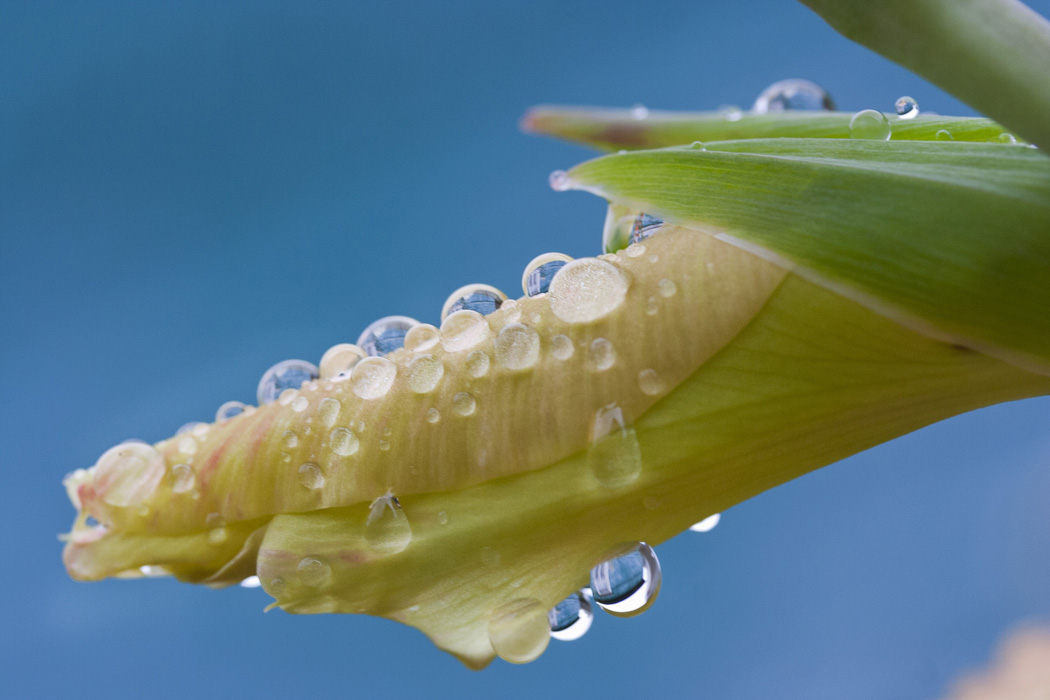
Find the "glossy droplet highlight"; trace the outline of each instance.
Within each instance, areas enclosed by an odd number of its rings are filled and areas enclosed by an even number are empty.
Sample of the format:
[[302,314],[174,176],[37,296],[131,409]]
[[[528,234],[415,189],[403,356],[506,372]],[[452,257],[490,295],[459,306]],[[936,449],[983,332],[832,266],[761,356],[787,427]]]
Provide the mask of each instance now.
[[412,536],[411,526],[397,497],[388,490],[385,495],[372,502],[365,526],[365,538],[368,544],[374,551],[386,555],[396,554],[407,548],[411,542]]
[[548,611],[548,619],[551,637],[561,641],[572,641],[580,638],[590,629],[593,619],[593,612],[587,591],[583,590],[572,594],[556,606]]
[[507,297],[502,291],[489,285],[481,284],[471,284],[459,288],[450,295],[443,306],[441,317],[444,321],[450,314],[463,310],[468,310],[476,312],[484,316],[493,313],[498,310]]
[[538,600],[530,597],[517,599],[493,609],[488,622],[488,636],[493,649],[499,657],[511,663],[520,664],[529,662],[539,657],[547,647],[550,639],[550,630],[547,612]]
[[522,279],[522,286],[526,295],[532,297],[548,292],[550,284],[558,270],[573,259],[569,256],[559,253],[545,253],[533,259],[525,268]]
[[691,150],[706,151],[706,145],[701,141],[694,141],[690,146]]
[[902,119],[912,119],[919,115],[919,108],[916,100],[909,96],[900,96],[895,102],[894,106],[896,114]]
[[341,402],[336,398],[328,397],[321,400],[318,407],[318,416],[323,426],[330,429],[337,422],[342,406]]
[[453,398],[452,403],[454,412],[459,415],[465,417],[474,414],[476,407],[476,400],[472,394],[465,392],[458,392]]
[[418,394],[426,394],[432,392],[439,384],[444,374],[444,365],[441,359],[430,354],[423,354],[413,358],[407,365],[408,385],[411,391]]
[[654,369],[644,369],[639,372],[638,379],[639,386],[642,392],[648,395],[657,395],[661,393],[665,390],[665,383]]
[[338,427],[329,432],[329,446],[334,453],[340,456],[349,456],[354,454],[358,451],[360,443],[357,435],[347,428],[343,427]]
[[832,111],[836,108],[831,97],[822,87],[810,81],[802,79],[786,79],[774,83],[761,92],[751,110],[757,114],[773,113],[797,110]]
[[849,134],[851,139],[878,140],[889,140],[891,136],[891,125],[884,114],[876,110],[867,109],[855,113],[851,119],[849,126]]
[[322,357],[319,366],[319,376],[323,379],[345,378],[356,363],[366,356],[366,352],[357,345],[348,343],[342,343],[329,348]]
[[533,367],[539,359],[540,341],[538,333],[533,329],[519,323],[512,323],[502,328],[497,335],[495,342],[495,351],[497,363],[507,369],[514,371],[521,371]]
[[720,523],[720,514],[717,513],[707,517],[691,526],[688,529],[694,532],[702,532],[700,533],[708,532]]
[[549,184],[552,190],[560,192],[568,190],[571,184],[567,173],[563,170],[555,170],[550,173],[549,178]]
[[189,464],[183,463],[172,465],[170,473],[171,487],[173,493],[185,493],[191,491],[195,485],[195,474],[192,467]]
[[409,329],[404,338],[404,345],[405,349],[415,352],[423,352],[437,345],[440,339],[440,332],[434,325],[422,323]]
[[485,318],[477,312],[472,310],[461,310],[451,314],[442,322],[440,343],[447,352],[459,352],[473,347],[485,341],[491,337],[491,330]]
[[490,366],[490,359],[488,354],[482,351],[474,351],[469,354],[466,361],[466,368],[471,377],[478,378],[483,377],[488,373]]
[[616,361],[616,353],[613,344],[608,340],[604,338],[596,338],[590,345],[588,351],[588,359],[591,369],[597,371],[605,371],[612,367]]
[[661,584],[661,572],[659,562],[653,549],[645,543],[639,543],[628,552],[605,561],[593,568],[590,573],[591,586],[594,601],[607,612],[617,616],[627,617],[639,614],[645,610],[656,600]]
[[300,582],[306,586],[317,587],[324,585],[329,581],[332,573],[330,565],[322,558],[318,557],[305,557],[299,561],[297,568],[297,572]]
[[550,286],[549,296],[553,313],[561,320],[570,323],[588,323],[602,318],[620,307],[624,300],[629,286],[628,279],[622,271],[609,262],[592,258],[584,258],[568,263],[558,271]]
[[621,408],[615,404],[610,404],[597,410],[592,423],[591,442],[587,452],[587,458],[590,469],[600,484],[607,488],[619,488],[633,483],[639,476],[642,466],[641,452],[635,429],[626,427]]
[[268,369],[261,378],[257,391],[257,398],[259,405],[270,403],[287,390],[291,389],[298,390],[303,383],[318,378],[320,372],[316,366],[306,361],[293,359],[280,362]]
[[402,347],[404,343],[404,339],[409,329],[419,324],[417,320],[404,316],[390,316],[379,319],[371,324],[363,331],[356,344],[369,356],[380,356],[388,354]]
[[363,399],[370,400],[379,398],[387,394],[394,382],[397,372],[397,367],[393,362],[384,357],[368,357],[356,364],[351,373],[351,387],[354,394]]
[[298,469],[298,477],[300,484],[308,489],[313,490],[319,489],[323,487],[325,483],[325,478],[318,464],[308,462],[301,465]]
[[554,358],[561,361],[565,361],[571,358],[574,354],[575,350],[573,340],[567,336],[559,333],[551,338],[551,353]]
[[228,401],[220,406],[216,413],[216,422],[223,422],[243,413],[246,409],[246,405],[239,401]]
[[164,459],[157,450],[148,444],[136,442],[127,442],[111,448],[104,453],[92,469],[94,490],[104,502],[112,506],[125,507],[139,504],[150,497],[159,485],[165,474],[165,466]]

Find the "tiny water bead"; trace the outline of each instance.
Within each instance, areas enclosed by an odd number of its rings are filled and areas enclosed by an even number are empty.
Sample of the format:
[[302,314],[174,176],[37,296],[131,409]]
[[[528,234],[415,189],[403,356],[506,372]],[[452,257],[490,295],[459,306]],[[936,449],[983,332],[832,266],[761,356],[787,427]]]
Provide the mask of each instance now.
[[673,297],[677,292],[677,286],[675,282],[669,279],[665,278],[658,281],[658,288],[660,295],[666,298]]
[[551,338],[551,353],[554,358],[561,361],[565,361],[571,358],[574,354],[575,350],[573,340],[567,336],[559,333]]
[[327,583],[330,578],[332,573],[330,565],[322,558],[318,557],[305,557],[298,562],[297,571],[299,579],[304,585],[312,587],[317,587]]
[[644,394],[649,395],[657,395],[663,392],[665,388],[665,384],[663,380],[654,369],[644,369],[639,372],[638,379],[639,387]]
[[547,612],[539,601],[530,597],[513,600],[498,607],[491,612],[488,623],[488,636],[493,649],[499,657],[511,663],[521,664],[529,662],[539,657],[547,647],[551,636]]
[[580,638],[590,629],[593,619],[593,613],[588,593],[585,589],[572,594],[553,608],[548,611],[548,619],[551,637],[561,641],[572,641]]
[[919,108],[916,100],[909,96],[901,96],[896,101],[894,106],[896,114],[902,119],[912,119],[919,115]]
[[412,541],[412,531],[407,517],[397,497],[388,490],[385,494],[372,502],[364,529],[365,539],[371,549],[385,555],[397,554],[407,548]]
[[321,489],[325,483],[325,478],[319,466],[316,463],[308,462],[301,465],[298,469],[298,477],[300,484],[306,488],[312,490]]
[[164,458],[153,446],[144,443],[130,442],[121,444],[109,449],[101,456],[93,469],[93,485],[96,492],[106,504],[118,507],[137,505],[150,497],[159,485],[165,474]]
[[466,368],[471,377],[480,378],[484,376],[488,373],[490,365],[490,358],[488,354],[479,350],[470,353],[467,358],[466,363]]
[[390,316],[379,319],[371,324],[363,331],[356,344],[369,356],[380,356],[388,354],[402,347],[404,343],[404,339],[409,329],[419,324],[417,320],[404,316]]
[[658,218],[645,213],[640,213],[634,220],[631,231],[630,240],[633,243],[638,243],[657,232],[660,227],[664,225],[664,221]]
[[331,347],[325,352],[320,361],[319,368],[319,376],[323,379],[334,379],[349,372],[355,364],[368,355],[359,346],[349,343],[342,343]]
[[935,139],[939,141],[953,141],[954,139],[950,131],[943,129],[937,131],[935,135]]
[[394,382],[397,372],[397,367],[393,362],[384,357],[368,357],[355,365],[352,371],[350,380],[353,393],[360,398],[367,400],[377,399],[387,394]]
[[570,180],[567,174],[564,170],[555,170],[550,173],[549,178],[549,184],[552,190],[560,192],[568,190],[571,185]]
[[832,111],[836,108],[831,97],[822,87],[810,81],[802,79],[787,79],[773,83],[760,93],[751,110],[757,114],[762,114],[796,110]]
[[425,415],[426,422],[433,424],[440,422],[441,418],[440,411],[436,408],[432,407],[428,409]]
[[522,286],[526,295],[531,297],[546,293],[556,273],[566,264],[572,261],[572,257],[559,253],[552,252],[539,255],[527,264],[522,279]]
[[318,408],[318,416],[323,426],[327,428],[334,426],[338,419],[342,406],[341,402],[337,399],[330,397],[326,397],[320,401]]
[[495,342],[495,351],[497,363],[507,369],[514,371],[526,370],[534,366],[539,359],[540,341],[538,333],[533,329],[519,323],[511,323],[501,329],[497,335]]
[[299,395],[293,399],[290,405],[293,411],[300,413],[306,410],[309,406],[309,400],[306,396]]
[[404,346],[406,350],[417,352],[421,352],[429,349],[435,346],[440,340],[440,330],[431,324],[422,323],[411,328],[406,334],[404,340]]
[[192,467],[188,464],[184,463],[180,463],[172,466],[170,471],[171,489],[173,493],[185,493],[190,491],[194,488],[195,482],[195,474]]
[[295,448],[299,443],[299,436],[295,431],[289,430],[282,433],[282,442],[285,447],[289,449]]
[[228,401],[220,406],[216,413],[216,421],[221,423],[245,412],[246,405],[239,401]]
[[628,552],[605,561],[594,567],[590,573],[590,584],[595,602],[605,611],[617,616],[626,617],[639,614],[645,610],[656,600],[661,584],[661,571],[658,559],[653,549],[644,542],[639,542]]
[[586,456],[590,469],[600,484],[607,488],[617,488],[631,484],[638,478],[642,468],[641,450],[635,429],[626,427],[621,408],[615,404],[610,404],[597,410],[592,423],[591,440]]
[[448,352],[457,352],[471,348],[491,337],[491,330],[485,318],[476,311],[464,309],[450,314],[443,320],[440,331],[441,335],[440,340],[442,347]]
[[340,456],[350,456],[354,454],[358,451],[360,442],[356,434],[349,429],[344,427],[336,427],[329,434],[329,446],[334,453]]
[[695,141],[689,146],[693,150],[706,151],[706,145],[701,141]]
[[884,114],[876,110],[867,109],[855,113],[851,119],[849,126],[849,134],[851,139],[878,140],[890,140],[892,129],[888,120]]
[[707,517],[691,526],[690,526],[689,530],[695,532],[708,532],[718,525],[720,518],[720,512]]
[[473,395],[467,392],[460,392],[455,394],[452,401],[453,411],[459,415],[465,417],[474,414],[476,407],[476,400]]
[[292,359],[280,362],[268,369],[261,378],[257,391],[257,399],[260,406],[274,401],[284,392],[289,389],[298,390],[303,383],[310,381],[319,377],[319,370],[314,364],[305,361]]
[[551,283],[549,294],[552,312],[561,320],[570,323],[587,323],[598,320],[620,307],[626,296],[629,286],[629,280],[619,268],[609,262],[592,258],[573,260],[560,269]]
[[502,291],[489,285],[481,284],[471,284],[462,287],[453,292],[443,305],[441,317],[443,321],[451,314],[463,310],[471,310],[483,315],[494,313],[506,301],[507,297]]
[[1017,143],[1016,137],[1012,134],[1007,132],[1003,132],[997,136],[995,140],[999,143],[1007,144],[1012,145]]
[[225,526],[218,526],[208,531],[207,538],[208,543],[216,546],[225,543],[228,538],[228,532]]
[[408,385],[411,391],[418,394],[426,394],[432,392],[440,383],[445,371],[443,362],[440,358],[430,354],[423,354],[413,358],[407,365]]
[[590,345],[588,353],[588,360],[592,369],[596,371],[604,371],[612,367],[616,361],[616,353],[613,344],[608,340],[604,338],[596,338]]

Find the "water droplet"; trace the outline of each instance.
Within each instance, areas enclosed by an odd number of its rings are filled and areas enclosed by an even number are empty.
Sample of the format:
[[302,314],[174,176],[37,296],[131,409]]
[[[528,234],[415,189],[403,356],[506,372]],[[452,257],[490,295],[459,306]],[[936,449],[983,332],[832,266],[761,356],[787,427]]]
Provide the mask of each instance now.
[[706,145],[701,141],[695,141],[691,144],[690,148],[693,150],[706,151]]
[[653,316],[657,314],[659,310],[659,304],[657,298],[654,296],[650,296],[647,298],[646,313],[648,315]]
[[476,400],[470,393],[464,392],[460,392],[455,394],[452,401],[453,409],[459,416],[470,416],[476,411]]
[[628,485],[636,480],[641,472],[642,464],[640,447],[635,429],[626,427],[621,408],[615,404],[610,404],[597,410],[592,424],[591,443],[587,452],[587,457],[590,468],[601,485],[611,489]]
[[384,439],[380,439],[377,444],[380,450],[385,451],[390,450],[390,442]]
[[186,455],[191,455],[195,454],[198,448],[198,442],[191,436],[185,436],[178,441],[177,448],[180,453]]
[[250,589],[257,588],[261,586],[261,581],[258,576],[253,575],[246,578],[239,583],[240,587]]
[[588,355],[588,360],[592,368],[597,371],[603,371],[609,369],[615,364],[616,358],[615,348],[610,341],[604,338],[596,338],[590,345]]
[[426,422],[433,424],[440,422],[441,418],[440,411],[436,408],[430,407],[425,415]]
[[453,292],[447,299],[443,306],[441,317],[443,321],[451,314],[461,310],[471,310],[483,315],[488,315],[498,310],[507,297],[502,291],[489,285],[481,284],[470,284],[462,287]]
[[572,641],[580,638],[590,629],[593,619],[593,613],[588,591],[585,589],[572,594],[553,608],[548,611],[548,619],[551,637],[561,641]]
[[[637,244],[654,234],[664,225],[664,221],[658,218],[645,213],[641,213],[635,219],[632,225],[630,239],[632,243]],[[627,249],[627,254],[632,257],[630,250],[630,245]],[[643,246],[638,255],[643,254],[645,250]]]
[[639,614],[645,610],[656,600],[661,584],[661,571],[659,562],[653,549],[645,543],[638,543],[631,551],[603,562],[591,569],[590,578],[594,601],[606,611],[617,616],[626,617]]
[[327,583],[330,578],[332,573],[330,565],[322,558],[309,556],[311,557],[305,557],[298,562],[297,570],[300,581],[306,586],[317,587]]
[[282,437],[282,441],[285,446],[290,449],[296,447],[299,442],[299,438],[296,432],[289,430],[283,433]]
[[490,615],[488,623],[488,636],[494,651],[501,658],[511,663],[520,664],[529,662],[539,657],[547,647],[550,639],[550,630],[547,612],[539,601],[533,598],[519,598],[496,608]]
[[501,307],[504,324],[516,323],[516,322],[520,321],[522,311],[516,299],[507,299]]
[[890,140],[892,129],[888,120],[884,114],[876,110],[867,109],[855,113],[851,119],[849,126],[849,134],[851,139],[880,140]]
[[344,427],[338,427],[329,432],[329,445],[332,451],[339,456],[349,456],[355,454],[359,448],[359,439],[352,431]]
[[623,302],[629,286],[628,279],[621,270],[608,262],[591,258],[573,260],[560,269],[551,283],[549,294],[552,311],[560,320],[571,323],[588,323],[604,317],[619,307]]
[[644,369],[639,372],[638,378],[639,386],[642,392],[648,395],[658,395],[664,391],[665,385],[663,380],[654,369]]
[[799,110],[832,111],[836,108],[829,94],[820,86],[810,81],[802,79],[788,79],[776,82],[764,89],[755,102],[751,110],[756,114],[760,114]]
[[639,103],[632,106],[630,111],[632,119],[639,120],[643,120],[649,117],[649,109],[643,104]]
[[436,327],[430,324],[422,323],[411,328],[405,335],[404,344],[405,349],[415,352],[423,352],[435,346],[440,341],[440,332]]
[[309,406],[309,400],[305,396],[299,395],[292,401],[290,405],[293,411],[298,412],[302,412],[306,410]]
[[210,530],[207,535],[207,540],[210,545],[220,545],[226,542],[228,538],[228,533],[226,527],[222,526],[223,527],[216,527]]
[[568,175],[564,170],[555,170],[550,173],[549,178],[549,184],[552,190],[561,192],[569,189],[571,184]]
[[300,393],[297,389],[288,388],[283,390],[278,397],[277,401],[280,405],[285,406],[289,405]]
[[278,598],[284,591],[286,587],[286,582],[281,577],[273,577],[269,582],[266,588],[267,592],[275,598]]
[[228,401],[220,406],[216,414],[216,422],[223,422],[243,413],[247,405],[239,401]]
[[[381,356],[403,347],[406,332],[420,322],[405,316],[388,316],[375,321],[364,330],[358,340],[357,345],[370,356]],[[359,366],[355,365],[354,370]]]
[[219,512],[212,512],[207,514],[205,523],[210,528],[216,528],[225,526],[225,521]]
[[170,474],[171,484],[171,488],[174,493],[185,493],[192,490],[195,484],[195,474],[192,467],[189,464],[183,463],[172,465]]
[[666,298],[673,297],[677,291],[677,287],[674,281],[665,278],[658,281],[658,288],[660,295]]
[[632,243],[626,248],[625,252],[628,257],[634,258],[639,257],[646,252],[646,247],[640,243]]
[[605,255],[624,248],[630,243],[631,233],[639,212],[621,204],[609,203],[603,228],[602,249]]
[[573,342],[568,336],[561,334],[551,337],[551,353],[554,358],[558,360],[563,361],[570,359],[573,355],[575,350]]
[[545,253],[534,258],[525,268],[522,279],[522,284],[525,294],[531,297],[546,293],[549,289],[550,284],[557,271],[567,263],[572,261],[572,257],[559,253]]
[[902,119],[912,119],[919,115],[919,108],[916,100],[909,96],[901,96],[896,101],[894,106],[896,114]]
[[495,349],[496,359],[499,364],[509,370],[518,371],[528,369],[534,366],[539,359],[540,341],[538,333],[533,329],[518,323],[512,323],[502,328],[499,332],[495,341]]
[[325,478],[319,466],[315,463],[308,462],[301,465],[298,470],[298,478],[300,483],[308,489],[313,490],[319,489],[323,487],[325,483]]
[[318,415],[322,424],[326,427],[332,427],[337,421],[342,405],[338,399],[328,397],[321,400],[318,407]]
[[953,141],[954,139],[950,131],[943,129],[937,131],[935,135],[935,139],[939,141]]
[[410,389],[416,394],[427,394],[434,390],[439,384],[444,374],[444,365],[441,359],[430,354],[423,354],[413,358],[407,365],[408,378],[407,382]]
[[736,106],[723,106],[720,110],[725,116],[726,121],[731,122],[736,122],[741,120],[743,116],[742,110]]
[[388,555],[400,552],[407,548],[412,538],[412,531],[407,517],[398,499],[388,490],[386,494],[376,499],[372,502],[365,526],[365,538],[370,547],[379,553]]
[[439,525],[445,525],[449,523],[449,518],[445,510],[443,510],[438,513],[437,517]]
[[320,360],[319,369],[319,378],[332,379],[349,372],[355,364],[366,356],[365,351],[355,344],[342,343],[333,346],[326,351]]
[[1012,145],[1017,143],[1017,140],[1015,136],[1007,132],[1002,132],[1004,133],[999,134],[995,140],[999,143],[1008,144]]
[[193,432],[200,426],[205,426],[208,424],[197,421],[193,421],[184,424],[178,428],[175,434],[177,436]]
[[471,352],[468,356],[466,362],[466,368],[471,377],[478,378],[485,376],[488,372],[490,365],[490,359],[488,354],[480,350]]
[[448,352],[458,352],[473,347],[491,337],[491,330],[485,318],[474,310],[463,310],[450,314],[441,324],[441,345]]
[[259,405],[271,403],[281,395],[285,390],[292,389],[298,390],[303,383],[317,378],[319,370],[316,366],[306,361],[293,359],[280,362],[268,369],[261,378],[257,391],[257,398]]
[[717,526],[720,520],[720,514],[717,513],[707,517],[691,526],[689,529],[695,532],[707,532],[711,530],[716,526]]
[[353,393],[360,398],[368,400],[380,398],[386,394],[392,386],[396,377],[397,369],[396,365],[385,357],[368,357],[361,361],[353,368],[350,379]]

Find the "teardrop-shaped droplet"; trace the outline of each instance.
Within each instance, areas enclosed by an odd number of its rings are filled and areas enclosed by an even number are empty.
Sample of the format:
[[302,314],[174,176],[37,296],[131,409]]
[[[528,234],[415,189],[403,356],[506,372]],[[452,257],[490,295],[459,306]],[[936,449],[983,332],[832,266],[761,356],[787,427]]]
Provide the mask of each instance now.
[[880,140],[890,140],[892,129],[888,120],[884,114],[876,110],[867,109],[855,113],[851,119],[849,126],[849,134],[851,139]]
[[369,357],[356,364],[352,371],[350,380],[353,393],[359,397],[368,400],[380,398],[388,392],[392,386],[396,377],[397,367],[393,362],[384,357]]
[[404,339],[409,329],[419,324],[417,320],[404,316],[389,316],[379,319],[371,324],[363,331],[356,344],[370,356],[380,356],[388,354],[404,346]]
[[365,538],[369,546],[377,552],[387,555],[395,554],[407,548],[412,540],[411,526],[397,497],[389,491],[383,496],[378,498],[372,502],[364,529]]
[[284,392],[289,389],[298,390],[304,382],[310,381],[319,377],[319,371],[316,366],[306,361],[293,359],[280,362],[268,369],[261,378],[257,391],[257,399],[260,406],[274,401]]
[[118,507],[126,507],[140,504],[152,495],[164,477],[165,471],[165,460],[153,446],[143,443],[129,442],[120,444],[106,451],[91,470],[93,474],[93,486],[96,493],[107,504]]
[[589,591],[585,589],[574,593],[548,611],[548,618],[551,637],[561,641],[572,641],[580,638],[590,629],[593,619],[593,612],[589,597]]
[[217,411],[216,416],[216,422],[223,422],[243,413],[246,409],[246,405],[239,401],[229,401],[221,405]]
[[321,358],[319,366],[319,376],[323,379],[345,378],[355,364],[368,355],[358,345],[347,343],[342,343],[329,348]]
[[464,309],[450,314],[443,321],[441,327],[441,345],[448,352],[457,352],[471,348],[491,337],[491,330],[485,318],[476,311]]
[[440,358],[430,354],[421,354],[411,359],[406,368],[408,376],[407,382],[411,391],[418,394],[426,394],[432,392],[439,384],[444,374],[444,364]]
[[642,468],[641,450],[635,429],[627,426],[620,407],[615,404],[610,404],[597,410],[592,423],[591,442],[587,451],[587,459],[591,470],[600,484],[608,488],[617,488],[631,484],[638,478]]
[[572,261],[560,269],[551,283],[549,294],[552,312],[561,320],[570,323],[588,323],[604,317],[619,307],[625,299],[629,286],[629,281],[623,272],[611,263],[593,258],[585,258]]
[[833,111],[835,107],[834,103],[827,91],[820,86],[810,81],[802,79],[786,79],[774,83],[767,87],[757,98],[752,108],[753,113],[760,114],[799,110],[824,111]]
[[894,106],[896,114],[902,119],[912,119],[919,115],[919,108],[916,100],[909,96],[901,96],[896,101]]
[[409,329],[405,336],[404,343],[405,349],[415,352],[422,352],[428,350],[436,345],[440,339],[440,333],[437,327],[430,324],[422,323]]
[[522,283],[523,289],[526,295],[531,297],[546,293],[549,289],[550,284],[557,271],[567,263],[572,261],[572,257],[559,253],[545,253],[534,258],[526,267],[523,274]]
[[441,317],[443,321],[450,315],[458,311],[465,310],[474,311],[484,316],[496,312],[507,298],[506,294],[493,286],[482,284],[470,284],[459,288],[450,295],[443,306]]
[[540,341],[538,333],[533,329],[519,323],[513,323],[503,327],[499,332],[495,342],[495,351],[497,363],[507,369],[514,371],[526,370],[534,366],[539,359]]
[[489,617],[488,628],[489,640],[496,654],[507,662],[518,664],[527,663],[539,657],[547,647],[550,639],[550,631],[547,612],[538,600],[529,597],[516,599],[493,610]]
[[689,529],[694,532],[707,532],[711,530],[716,526],[717,526],[720,520],[720,512],[707,517],[691,526]]
[[653,549],[645,543],[638,543],[628,552],[605,561],[593,568],[590,573],[591,588],[595,602],[606,611],[616,616],[627,617],[639,614],[645,610],[656,600],[661,584],[661,571],[659,562]]

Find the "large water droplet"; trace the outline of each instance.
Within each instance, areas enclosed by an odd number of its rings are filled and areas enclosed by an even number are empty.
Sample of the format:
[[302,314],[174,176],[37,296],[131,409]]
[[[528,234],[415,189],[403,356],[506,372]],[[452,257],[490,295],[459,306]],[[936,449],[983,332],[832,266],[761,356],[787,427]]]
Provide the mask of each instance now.
[[565,361],[569,359],[573,356],[575,350],[573,342],[568,336],[561,334],[551,337],[551,353],[554,358],[561,361]]
[[645,543],[639,543],[628,552],[605,561],[593,568],[590,573],[590,578],[594,601],[606,611],[616,616],[627,617],[639,614],[645,610],[656,600],[661,584],[661,571],[659,562],[653,549]]
[[851,119],[849,126],[849,134],[851,139],[880,140],[890,140],[892,129],[888,120],[884,114],[876,110],[867,109],[855,113]]
[[280,362],[268,369],[261,378],[257,391],[257,400],[260,405],[271,403],[284,391],[290,389],[298,390],[303,383],[318,378],[320,372],[316,366],[306,361],[293,359]]
[[385,357],[368,357],[354,366],[350,378],[353,393],[359,397],[368,400],[380,398],[388,392],[392,386],[396,377],[397,369],[396,365]]
[[298,478],[300,483],[308,489],[313,490],[319,489],[323,487],[325,483],[325,478],[319,466],[314,463],[308,462],[301,465],[298,469]]
[[512,323],[502,328],[499,332],[495,341],[496,362],[507,369],[516,371],[528,369],[534,366],[539,359],[540,341],[538,333],[533,329],[519,323]]
[[407,548],[412,539],[412,531],[407,517],[398,499],[388,490],[386,494],[374,500],[371,505],[365,526],[365,538],[368,544],[373,550],[386,555],[395,554]]
[[658,395],[664,391],[665,385],[663,380],[654,369],[644,369],[639,372],[638,380],[641,391],[648,395]]
[[896,114],[902,119],[912,119],[919,115],[919,108],[916,100],[909,96],[902,96],[897,99],[894,106]]
[[151,496],[159,485],[165,474],[165,466],[164,459],[157,450],[148,444],[133,442],[120,444],[106,451],[99,459],[93,470],[93,485],[96,492],[104,502],[112,506],[125,507],[139,504]]
[[483,315],[488,315],[498,310],[507,297],[502,291],[489,285],[481,284],[471,284],[459,288],[450,295],[443,306],[441,317],[443,321],[450,315],[460,310],[471,310]]
[[717,513],[707,517],[691,526],[689,529],[695,532],[707,532],[711,530],[716,526],[717,526],[720,520],[720,514]]
[[192,467],[189,464],[183,463],[172,465],[170,472],[171,486],[172,492],[177,493],[185,493],[190,491],[194,488],[195,482],[195,474]]
[[522,283],[523,289],[526,295],[531,297],[546,293],[553,278],[559,269],[572,260],[569,256],[559,253],[545,253],[534,258],[526,267],[523,274]]
[[802,79],[789,79],[776,82],[766,88],[757,98],[752,108],[753,113],[760,114],[797,110],[833,111],[835,107],[834,103],[829,94],[820,86],[810,81]]
[[216,422],[223,422],[243,413],[247,405],[239,401],[228,401],[220,406],[216,414]]
[[350,429],[343,427],[337,427],[330,432],[329,437],[329,446],[334,453],[340,456],[349,456],[354,454],[358,451],[360,443],[358,437]]
[[635,429],[626,427],[621,408],[615,404],[610,404],[597,410],[592,424],[591,443],[587,452],[587,458],[591,469],[600,484],[608,488],[618,488],[634,482],[639,476],[642,466],[641,452]]
[[337,422],[342,405],[339,400],[331,397],[328,397],[321,400],[318,407],[318,415],[323,426],[330,428]]
[[441,359],[430,354],[423,354],[411,359],[407,366],[408,377],[407,382],[410,389],[416,394],[427,394],[434,390],[440,382],[444,374],[444,365]]
[[472,377],[477,378],[483,377],[488,373],[490,366],[490,359],[488,354],[479,350],[470,353],[467,358],[466,363],[466,368],[468,372]]
[[404,343],[405,349],[415,352],[422,352],[428,350],[433,347],[439,342],[440,336],[439,330],[431,324],[422,323],[409,329],[405,336]]
[[548,619],[551,637],[561,641],[572,641],[580,638],[590,629],[593,619],[593,613],[588,591],[585,589],[572,594],[556,606],[548,611]]
[[615,349],[611,342],[604,338],[596,338],[590,345],[588,353],[588,360],[592,370],[599,371],[604,371],[612,367],[616,361],[616,354]]
[[460,392],[455,394],[452,401],[453,409],[459,416],[470,416],[476,411],[476,400],[472,394],[465,392]]
[[305,557],[297,564],[297,570],[300,581],[306,586],[317,587],[327,583],[330,578],[332,573],[330,565],[321,557]]
[[549,295],[552,311],[560,320],[571,323],[588,323],[604,317],[623,304],[630,283],[622,271],[608,262],[592,258],[573,260],[560,269],[551,283]]
[[458,352],[473,347],[491,337],[491,330],[485,318],[476,311],[464,309],[453,313],[447,316],[441,324],[441,345],[448,352]]
[[547,647],[550,639],[550,629],[546,610],[539,601],[533,598],[519,598],[496,608],[490,615],[488,625],[489,640],[494,650],[499,657],[511,663],[521,664],[529,662],[539,657]]
[[364,330],[358,340],[356,344],[370,356],[381,356],[403,347],[406,332],[420,322],[405,316],[388,316],[375,321]]
[[325,352],[320,361],[319,368],[319,377],[325,379],[333,379],[341,376],[346,376],[355,364],[366,356],[365,351],[355,344],[343,343],[331,347]]

